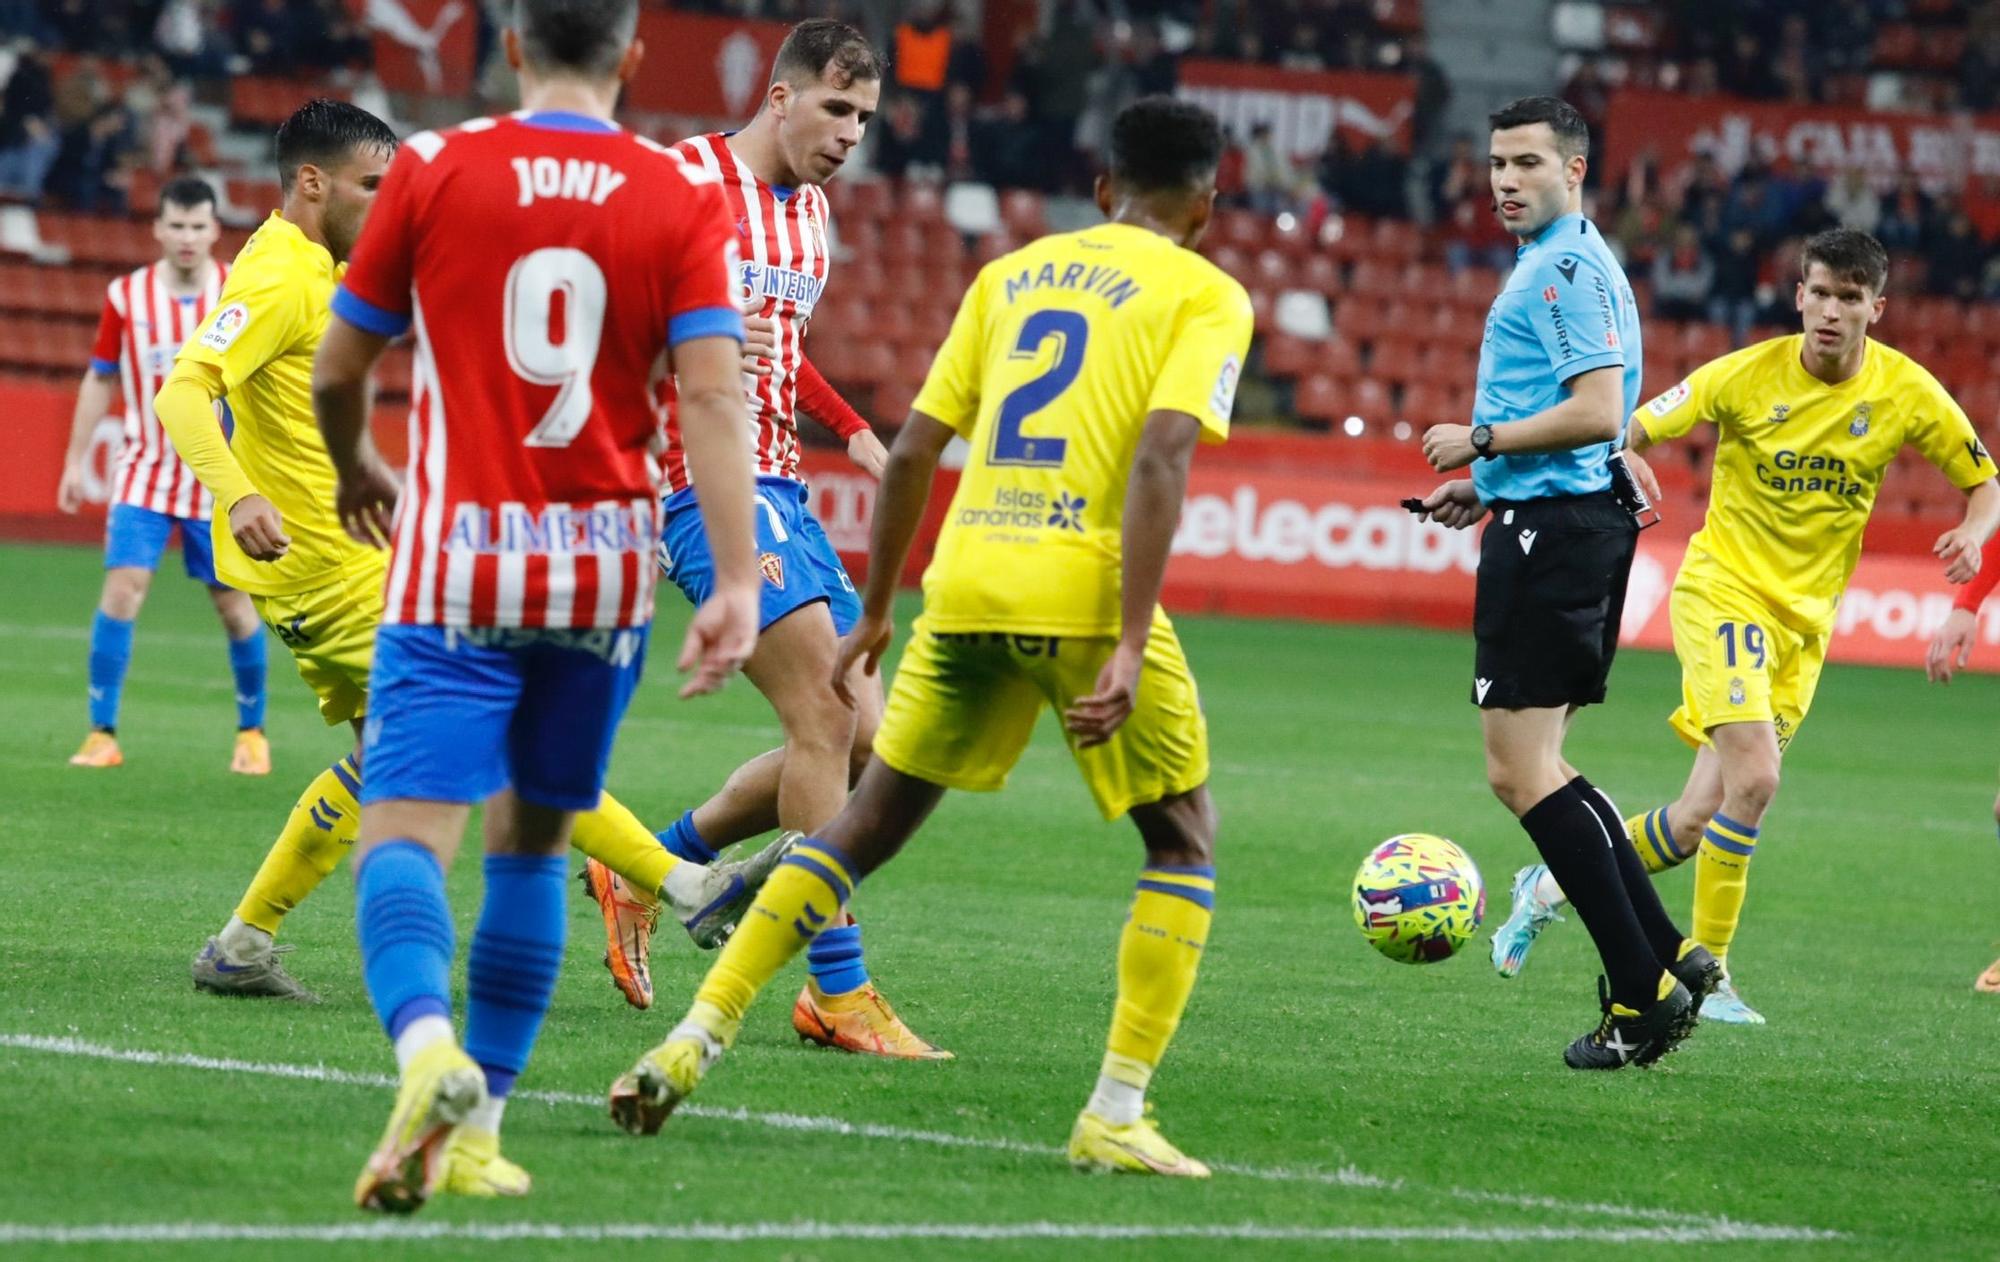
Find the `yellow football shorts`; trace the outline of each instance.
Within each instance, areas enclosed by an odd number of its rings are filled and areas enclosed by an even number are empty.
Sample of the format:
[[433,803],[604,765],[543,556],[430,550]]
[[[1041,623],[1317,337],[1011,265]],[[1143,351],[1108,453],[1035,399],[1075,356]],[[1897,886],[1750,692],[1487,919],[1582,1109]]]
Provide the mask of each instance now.
[[[1076,638],[989,632],[965,634],[934,634],[919,617],[892,684],[874,750],[892,769],[956,790],[989,791],[1001,789],[1028,742],[1045,705],[1060,714],[1073,702],[1095,691],[1098,674],[1116,646],[1111,637]],[[1137,806],[1197,788],[1209,778],[1208,736],[1195,682],[1170,621],[1156,610],[1133,712],[1105,745],[1080,750],[1066,732],[1077,766],[1105,819],[1115,819]]]
[[1710,744],[1709,729],[1731,722],[1773,722],[1780,750],[1787,746],[1808,712],[1822,671],[1831,631],[1807,635],[1787,626],[1764,600],[1738,586],[1706,576],[1689,576],[1684,569],[1671,591],[1671,623],[1676,654],[1682,668],[1683,702],[1668,721],[1690,746]]
[[334,726],[365,715],[372,655],[381,613],[385,564],[356,565],[322,586],[297,593],[251,597],[261,619],[291,652],[301,676],[316,695],[324,722]]

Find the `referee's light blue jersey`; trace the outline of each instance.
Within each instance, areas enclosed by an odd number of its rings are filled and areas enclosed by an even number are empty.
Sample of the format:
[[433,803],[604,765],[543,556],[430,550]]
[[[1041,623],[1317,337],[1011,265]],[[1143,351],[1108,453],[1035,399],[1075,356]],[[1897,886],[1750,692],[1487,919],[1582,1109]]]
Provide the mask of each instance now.
[[[1517,251],[1518,263],[1488,313],[1479,363],[1473,421],[1497,427],[1537,415],[1565,399],[1564,383],[1584,372],[1607,367],[1623,368],[1623,421],[1638,406],[1643,368],[1640,324],[1634,296],[1622,268],[1594,225],[1579,213],[1559,217]],[[1566,451],[1481,458],[1471,465],[1475,487],[1482,501],[1519,501],[1600,491],[1609,487],[1608,455],[1617,443],[1601,443]]]

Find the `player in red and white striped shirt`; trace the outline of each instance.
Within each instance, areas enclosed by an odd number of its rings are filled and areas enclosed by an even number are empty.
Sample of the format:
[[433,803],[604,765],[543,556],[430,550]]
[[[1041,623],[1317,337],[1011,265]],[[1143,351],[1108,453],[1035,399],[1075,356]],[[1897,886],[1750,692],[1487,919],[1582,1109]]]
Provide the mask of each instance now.
[[[758,547],[762,580],[761,639],[745,673],[773,704],[786,744],[740,767],[717,794],[659,836],[679,858],[708,863],[720,848],[778,826],[810,833],[833,817],[866,761],[882,711],[881,680],[856,671],[850,685],[859,705],[848,708],[830,687],[837,642],[860,613],[852,582],[812,512],[799,471],[798,416],[807,415],[848,440],[850,457],[878,477],[887,453],[867,425],[819,375],[805,355],[805,336],[830,271],[827,199],[820,185],[834,176],[859,144],[879,100],[882,59],[859,32],[837,21],[813,20],[795,26],[778,52],[763,107],[741,132],[697,136],[675,145],[675,153],[720,182],[742,248],[740,287],[752,325],[744,375],[758,475]],[[809,979],[793,1009],[794,1028],[808,1040],[857,1052],[908,1058],[948,1056],[907,1028],[871,983],[862,957],[860,929],[850,921],[819,935],[808,953]],[[698,605],[709,591],[711,564],[674,418],[670,415],[666,464],[669,487],[660,557],[668,578]],[[651,1002],[645,950],[653,908],[599,863],[586,870],[607,924],[607,963],[628,1001],[642,1008]],[[834,330],[834,336],[865,336],[865,330]]]
[[93,435],[112,407],[114,382],[123,390],[123,437],[112,467],[106,535],[106,575],[92,633],[89,669],[91,731],[70,764],[93,767],[115,767],[124,761],[115,732],[135,621],[172,532],[180,530],[185,574],[207,586],[228,636],[238,710],[238,735],[230,770],[255,776],[270,772],[270,754],[263,732],[266,666],[261,626],[248,596],[217,583],[209,530],[212,499],[172,446],[153,409],[153,400],[182,343],[198,328],[219,293],[228,268],[211,257],[219,235],[214,191],[200,179],[182,178],[165,187],[153,228],[163,259],[110,282],[88,373],[80,388],[57,499],[62,512],[76,513],[89,494],[86,461]]

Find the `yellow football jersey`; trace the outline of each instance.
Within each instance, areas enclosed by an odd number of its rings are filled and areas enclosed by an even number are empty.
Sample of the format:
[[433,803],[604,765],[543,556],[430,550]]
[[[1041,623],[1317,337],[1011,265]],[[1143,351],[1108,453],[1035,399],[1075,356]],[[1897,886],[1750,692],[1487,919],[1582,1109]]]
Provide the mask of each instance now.
[[1241,285],[1206,260],[1148,229],[1108,223],[1088,230],[1046,237],[985,266],[966,295],[913,408],[958,431],[971,449],[924,582],[926,624],[936,633],[995,630],[1057,636],[1114,636],[1119,633],[1123,511],[1130,466],[1148,413],[1173,410],[1198,418],[1205,441],[1226,439],[1236,384],[1252,333],[1251,303]]
[[1695,576],[1714,569],[1755,591],[1802,633],[1828,628],[1860,553],[1864,528],[1886,471],[1901,447],[1911,445],[1961,489],[1992,479],[1996,467],[1961,409],[1928,371],[1904,354],[1871,339],[1859,374],[1833,387],[1808,374],[1801,360],[1803,334],[1755,344],[1709,363],[1639,410],[1635,418],[1654,442],[1684,435],[1703,420],[1719,426],[1710,499],[1704,526],[1690,541],[1682,573]]
[[255,488],[278,509],[291,542],[287,555],[274,562],[254,562],[241,551],[230,532],[225,505],[218,503],[213,529],[216,570],[222,582],[254,595],[291,594],[324,585],[350,566],[383,563],[379,553],[349,538],[334,512],[336,479],[315,418],[310,387],[314,358],[329,321],[331,297],[341,271],[328,251],[275,212],[243,246],[206,324],[182,347],[177,360],[213,366],[221,374],[235,425],[229,450]]

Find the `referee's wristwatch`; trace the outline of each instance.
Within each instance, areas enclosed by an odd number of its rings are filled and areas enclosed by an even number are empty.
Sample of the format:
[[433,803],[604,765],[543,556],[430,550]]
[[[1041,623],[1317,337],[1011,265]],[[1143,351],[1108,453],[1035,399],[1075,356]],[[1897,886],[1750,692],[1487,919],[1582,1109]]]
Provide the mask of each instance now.
[[1491,424],[1475,424],[1470,430],[1470,443],[1480,458],[1492,458],[1497,454],[1492,450],[1493,430]]

